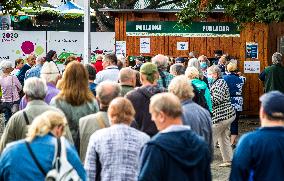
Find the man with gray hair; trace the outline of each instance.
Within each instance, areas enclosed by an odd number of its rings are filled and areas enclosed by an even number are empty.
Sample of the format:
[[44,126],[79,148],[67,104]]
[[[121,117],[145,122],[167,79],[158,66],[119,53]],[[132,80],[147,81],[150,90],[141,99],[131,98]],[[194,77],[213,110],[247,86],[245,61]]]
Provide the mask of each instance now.
[[45,58],[43,57],[37,57],[36,61],[36,65],[30,69],[28,70],[27,71],[25,75],[25,80],[27,80],[27,79],[32,77],[36,77],[40,78],[40,72],[43,65],[45,61]]
[[274,64],[270,66],[265,68],[261,74],[259,75],[259,79],[264,82],[265,90],[265,92],[274,91],[272,90],[277,90],[283,93],[284,93],[284,64],[283,57],[281,53],[275,52],[272,56],[272,64]]
[[129,92],[134,89],[134,88],[136,84],[136,75],[135,70],[134,70],[129,67],[125,67],[127,68],[122,68],[119,73],[119,80],[121,88],[121,96],[124,96]]
[[82,161],[83,162],[84,162],[90,137],[94,132],[100,129],[111,126],[110,125],[109,120],[107,114],[108,107],[111,101],[115,98],[119,96],[121,90],[119,84],[111,81],[105,81],[101,83],[96,87],[96,96],[99,103],[100,109],[100,111],[94,114],[93,114],[80,118],[79,122],[80,144],[80,157]]
[[192,85],[188,82],[188,80],[186,76],[181,75],[174,78],[171,82],[168,88],[169,92],[173,93],[174,94],[180,99],[182,106],[183,113],[182,116],[182,120],[184,125],[189,125],[194,132],[204,138],[204,139],[209,145],[211,149],[211,150],[213,154],[212,126],[210,113],[205,109],[199,105],[192,101],[194,94]]
[[160,180],[168,181],[177,180],[192,180],[197,181],[201,180],[206,181],[210,181],[211,179],[210,163],[211,157],[208,145],[204,140],[193,132],[189,126],[182,125],[182,107],[178,97],[171,93],[160,93],[151,97],[150,108],[150,112],[157,127],[160,132],[149,141],[143,148],[140,161],[140,173],[138,177],[138,181],[151,180],[157,181]]
[[169,59],[168,57],[160,54],[159,54],[152,58],[152,63],[156,64],[157,65],[160,76],[160,77],[157,82],[160,87],[165,88],[167,89],[170,82],[174,77],[174,76],[167,72],[168,63]]
[[[9,143],[26,137],[27,129],[28,125],[30,125],[34,118],[38,116],[44,112],[50,110],[57,111],[63,114],[60,110],[51,106],[44,102],[44,100],[47,90],[47,86],[44,80],[36,77],[33,77],[26,80],[23,90],[26,96],[28,103],[25,109],[17,112],[11,117],[7,125],[4,130],[4,132],[1,138],[0,145],[0,152],[2,152],[6,145]],[[66,132],[66,137],[72,144],[73,142],[69,128],[67,127]]]

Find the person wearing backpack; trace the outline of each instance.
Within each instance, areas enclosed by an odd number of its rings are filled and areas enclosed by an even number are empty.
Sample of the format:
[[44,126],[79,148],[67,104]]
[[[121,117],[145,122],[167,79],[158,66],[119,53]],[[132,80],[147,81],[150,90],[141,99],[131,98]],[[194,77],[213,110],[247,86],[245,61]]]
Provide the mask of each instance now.
[[[39,181],[44,180],[49,180],[45,177],[50,175],[51,170],[54,174],[55,165],[58,166],[57,162],[60,162],[60,168],[58,168],[58,175],[63,175],[68,176],[68,180],[86,180],[86,174],[79,157],[73,145],[72,145],[64,138],[62,136],[65,132],[65,128],[67,124],[67,121],[64,115],[55,111],[47,111],[35,118],[30,127],[26,138],[12,143],[7,146],[0,157],[0,180],[10,181],[19,180]],[[59,180],[59,177],[51,177],[55,180]],[[67,180],[67,177],[61,177],[61,180]],[[58,144],[58,140],[61,140],[60,144]]]
[[212,104],[210,92],[205,82],[199,79],[199,71],[194,67],[188,67],[186,70],[185,74],[191,82],[192,86],[193,86],[195,95],[193,99],[194,103],[195,102],[201,106],[206,109],[211,113],[212,113]]

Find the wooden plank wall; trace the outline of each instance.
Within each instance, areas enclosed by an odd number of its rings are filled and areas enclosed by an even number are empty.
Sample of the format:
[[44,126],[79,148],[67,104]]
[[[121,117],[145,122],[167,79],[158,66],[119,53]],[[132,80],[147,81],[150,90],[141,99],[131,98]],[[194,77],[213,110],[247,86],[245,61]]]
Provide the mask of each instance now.
[[[142,55],[147,56],[153,56],[158,54],[162,54],[174,57],[182,56],[187,57],[190,51],[197,51],[200,55],[204,54],[208,57],[214,57],[214,50],[221,49],[223,52],[233,56],[239,61],[238,65],[241,72],[243,72],[243,65],[245,60],[249,61],[249,59],[245,59],[245,48],[246,42],[257,42],[259,46],[259,60],[261,63],[261,70],[269,64],[267,63],[268,57],[268,40],[269,26],[261,24],[252,23],[245,25],[246,28],[241,31],[241,36],[238,38],[211,38],[207,37],[203,38],[171,37],[149,37],[151,40],[151,53]],[[136,56],[140,55],[140,36],[134,37],[126,36],[126,21],[176,21],[176,16],[172,13],[135,13],[119,13],[115,15],[115,30],[116,32],[115,37],[116,41],[126,41],[127,49],[127,56]],[[249,115],[257,115],[259,108],[259,97],[263,92],[262,84],[258,79],[258,74],[243,74],[247,79],[244,89],[244,96],[245,100],[244,105],[244,114]],[[219,14],[207,19],[208,22],[230,22],[232,19]],[[189,50],[187,51],[177,51],[177,42],[182,42],[180,41],[189,42]]]

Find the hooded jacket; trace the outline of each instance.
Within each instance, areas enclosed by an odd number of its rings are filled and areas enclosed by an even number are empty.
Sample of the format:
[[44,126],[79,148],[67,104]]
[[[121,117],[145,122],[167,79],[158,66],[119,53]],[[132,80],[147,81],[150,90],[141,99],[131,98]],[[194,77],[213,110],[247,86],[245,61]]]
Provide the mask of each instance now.
[[149,110],[150,98],[154,95],[158,93],[165,92],[165,89],[161,88],[160,87],[155,85],[156,86],[144,86],[136,89],[126,94],[126,98],[130,100],[132,103],[134,107],[136,113],[135,116],[135,120],[131,123],[131,127],[133,127],[143,132],[144,132],[150,136],[154,136],[158,131],[155,124],[151,119],[151,114],[150,116]]
[[210,92],[207,85],[204,81],[197,79],[192,79],[191,82],[193,84],[197,87],[198,91],[203,90],[205,90],[205,94],[204,96],[206,100],[206,102],[209,108],[209,110],[212,114],[212,104]]
[[189,181],[187,180],[196,181],[204,181],[211,180],[210,162],[211,158],[209,151],[208,145],[202,138],[198,136],[189,129],[183,129],[185,130],[167,132],[165,133],[160,133],[153,137],[151,141],[146,144],[142,152],[141,159],[140,169],[140,173],[138,179],[140,181],[161,181],[159,180],[168,181],[176,180]]

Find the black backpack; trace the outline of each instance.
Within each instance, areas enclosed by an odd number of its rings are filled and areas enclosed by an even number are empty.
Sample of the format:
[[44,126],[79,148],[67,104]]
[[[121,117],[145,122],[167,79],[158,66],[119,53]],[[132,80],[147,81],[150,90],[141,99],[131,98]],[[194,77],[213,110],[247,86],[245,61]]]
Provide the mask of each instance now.
[[193,97],[193,101],[199,105],[206,109],[210,112],[209,107],[206,101],[205,96],[205,89],[202,89],[198,90],[198,88],[193,84],[192,84],[194,91],[193,89],[195,96]]

